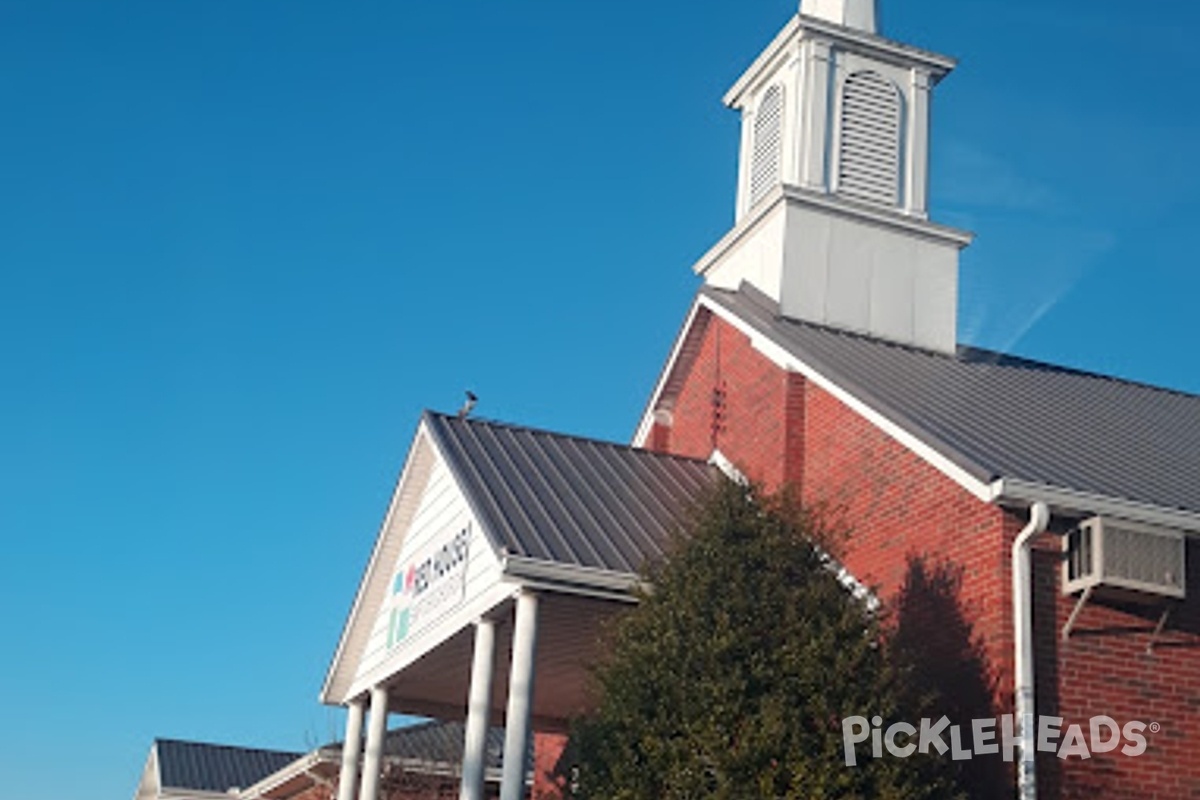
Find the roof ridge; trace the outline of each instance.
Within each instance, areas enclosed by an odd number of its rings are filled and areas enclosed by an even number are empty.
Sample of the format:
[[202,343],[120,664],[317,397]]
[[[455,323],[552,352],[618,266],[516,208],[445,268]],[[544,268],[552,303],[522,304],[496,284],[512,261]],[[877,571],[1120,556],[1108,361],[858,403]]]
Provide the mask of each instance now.
[[596,437],[565,433],[549,429],[483,417],[468,417],[464,418],[426,408],[424,413],[429,416],[453,423],[478,424],[515,431],[546,435],[558,438],[608,447],[620,450],[668,460],[708,464],[706,459],[661,452]]

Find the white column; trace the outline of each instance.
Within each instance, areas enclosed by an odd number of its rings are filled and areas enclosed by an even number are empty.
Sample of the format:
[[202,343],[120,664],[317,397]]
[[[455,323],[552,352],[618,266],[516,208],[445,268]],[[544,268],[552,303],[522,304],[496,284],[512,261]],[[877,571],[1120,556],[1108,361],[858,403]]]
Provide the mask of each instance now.
[[905,209],[909,214],[922,218],[927,218],[928,171],[930,75],[926,71],[914,68],[911,72],[908,99],[907,151],[905,155]]
[[749,203],[749,189],[753,144],[754,111],[744,106],[741,110],[741,136],[739,148],[739,162],[736,197],[735,221],[740,219],[748,211]]
[[473,657],[464,740],[460,800],[483,800],[486,763],[486,746],[491,714],[491,701],[494,660],[494,623],[487,619],[480,619],[476,624]]
[[830,81],[832,52],[830,43],[814,39],[806,42],[805,87],[800,99],[803,105],[803,139],[802,182],[805,187],[816,191],[827,192],[831,189],[827,168],[829,157],[831,133],[829,122]]
[[388,692],[384,686],[374,686],[370,694],[370,714],[363,766],[362,782],[359,800],[378,800],[382,765],[382,758],[388,711]]
[[504,760],[501,782],[500,800],[524,800],[527,757],[530,737],[532,701],[534,686],[534,664],[537,634],[537,595],[523,591],[517,598],[505,726]]
[[339,779],[337,800],[354,800],[355,788],[358,777],[358,763],[362,750],[362,726],[364,715],[364,702],[361,698],[350,702],[348,709],[345,738],[343,742],[341,770]]
[[784,87],[784,104],[781,136],[782,140],[781,182],[787,185],[802,185],[803,139],[801,133],[803,122],[804,84],[805,69],[802,48],[798,48],[789,57],[788,64],[781,74]]

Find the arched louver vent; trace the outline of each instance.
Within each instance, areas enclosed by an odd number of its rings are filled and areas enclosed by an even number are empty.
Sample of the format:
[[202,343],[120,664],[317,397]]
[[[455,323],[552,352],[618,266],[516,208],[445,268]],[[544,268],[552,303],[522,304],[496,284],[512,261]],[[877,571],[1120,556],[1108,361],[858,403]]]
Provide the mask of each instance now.
[[899,204],[901,107],[898,91],[893,84],[874,72],[861,72],[850,75],[843,87],[838,176],[838,193],[848,197],[872,203],[893,206]]
[[772,86],[766,93],[759,104],[754,121],[753,149],[750,174],[750,202],[753,206],[771,189],[780,182],[782,147],[783,89],[778,86]]

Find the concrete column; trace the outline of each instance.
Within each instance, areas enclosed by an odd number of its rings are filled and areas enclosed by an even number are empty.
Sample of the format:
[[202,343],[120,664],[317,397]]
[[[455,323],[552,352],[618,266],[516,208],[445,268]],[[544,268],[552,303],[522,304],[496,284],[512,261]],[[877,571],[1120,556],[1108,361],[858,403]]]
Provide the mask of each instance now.
[[523,591],[517,598],[505,726],[504,758],[501,782],[500,800],[524,800],[527,757],[531,730],[531,715],[534,686],[534,663],[536,650],[538,597],[534,594]]
[[358,763],[362,750],[362,726],[364,715],[364,700],[357,699],[349,703],[345,737],[343,743],[341,768],[338,786],[337,800],[354,800],[355,790],[358,777]]
[[494,623],[487,619],[481,619],[476,624],[473,659],[468,700],[468,710],[465,728],[460,796],[460,800],[483,800],[486,763],[486,752],[487,736],[491,714],[491,702],[495,641]]
[[378,800],[382,765],[383,748],[388,712],[388,692],[384,686],[374,686],[370,694],[370,714],[363,766],[362,782],[359,800]]

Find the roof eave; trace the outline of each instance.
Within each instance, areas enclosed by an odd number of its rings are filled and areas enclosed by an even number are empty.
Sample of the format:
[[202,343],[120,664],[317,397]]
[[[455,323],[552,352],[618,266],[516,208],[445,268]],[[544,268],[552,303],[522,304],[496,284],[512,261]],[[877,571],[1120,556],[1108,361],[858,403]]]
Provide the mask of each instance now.
[[1070,515],[1085,514],[1107,515],[1131,521],[1166,527],[1200,536],[1200,513],[1186,510],[1154,505],[1138,501],[1034,482],[1018,478],[1004,477],[992,482],[993,502],[999,505],[1017,504],[1024,506],[1038,501],[1045,502],[1053,512]]
[[508,554],[504,554],[502,567],[504,574],[520,584],[531,587],[551,587],[558,592],[626,602],[636,602],[638,590],[647,587],[641,576],[633,573],[551,562]]

